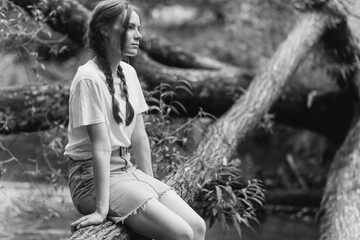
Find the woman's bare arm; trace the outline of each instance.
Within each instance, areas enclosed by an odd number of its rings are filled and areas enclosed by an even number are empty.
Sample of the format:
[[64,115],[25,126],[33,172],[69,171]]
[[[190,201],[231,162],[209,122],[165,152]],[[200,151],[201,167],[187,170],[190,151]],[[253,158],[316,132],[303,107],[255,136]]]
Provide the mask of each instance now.
[[95,184],[96,204],[96,211],[89,215],[83,217],[71,224],[72,230],[78,229],[89,225],[98,224],[104,221],[108,213],[109,205],[109,192],[110,172],[110,168],[111,146],[109,138],[107,134],[105,123],[98,124],[94,124],[86,126],[87,131],[89,135],[92,146],[93,162],[94,180]]
[[145,130],[145,127],[143,118],[142,114],[139,114],[136,119],[135,127],[133,133],[132,132],[131,143],[133,148],[133,152],[138,168],[147,174],[151,176],[153,176],[153,174],[151,158],[150,146],[147,134]]

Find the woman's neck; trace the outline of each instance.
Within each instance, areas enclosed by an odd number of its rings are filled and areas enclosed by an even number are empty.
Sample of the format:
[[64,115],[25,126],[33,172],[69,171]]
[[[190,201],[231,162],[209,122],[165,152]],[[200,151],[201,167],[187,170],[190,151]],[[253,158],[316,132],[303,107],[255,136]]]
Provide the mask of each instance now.
[[108,59],[111,69],[113,75],[116,76],[117,68],[119,64],[122,59],[121,56],[115,56],[115,54],[108,54]]
[[[119,64],[122,59],[122,55],[111,50],[112,49],[106,48],[106,57],[108,62],[111,69],[112,75],[115,76],[116,76],[117,70],[117,68]],[[93,60],[100,66],[101,65],[98,58],[97,57]]]

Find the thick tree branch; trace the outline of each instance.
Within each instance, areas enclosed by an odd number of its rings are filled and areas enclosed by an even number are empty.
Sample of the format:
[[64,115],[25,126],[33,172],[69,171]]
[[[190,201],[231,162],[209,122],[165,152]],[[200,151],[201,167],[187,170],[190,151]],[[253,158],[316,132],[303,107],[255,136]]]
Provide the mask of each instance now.
[[[211,175],[211,171],[217,169],[223,164],[229,161],[234,153],[238,144],[245,139],[252,130],[256,127],[275,101],[278,99],[284,87],[297,67],[301,62],[309,53],[312,48],[318,41],[327,28],[331,17],[325,14],[313,12],[304,14],[296,26],[286,39],[279,47],[267,66],[254,80],[244,95],[238,99],[235,103],[214,125],[209,128],[207,135],[209,137],[204,137],[195,151],[192,157],[186,162],[184,167],[166,177],[166,181],[169,185],[176,186],[184,186],[190,185],[189,188],[196,188],[205,181],[205,177]],[[183,197],[188,200],[193,198],[190,192],[184,192]]]
[[[332,240],[337,239],[345,240],[360,239],[360,230],[359,226],[360,218],[360,210],[358,202],[360,189],[360,180],[359,176],[360,166],[360,119],[355,117],[354,122],[344,142],[338,151],[329,170],[327,181],[321,204],[321,210],[319,215],[321,240]],[[358,69],[353,70],[358,73],[352,75],[350,81],[359,100],[360,98],[360,77],[358,65],[359,64],[360,38],[360,1],[346,0],[331,0],[329,6],[333,11],[340,15],[347,23],[345,27],[350,32],[346,36],[353,45],[346,56],[353,55],[355,56],[350,58]],[[359,101],[354,106],[358,113],[360,112]]]

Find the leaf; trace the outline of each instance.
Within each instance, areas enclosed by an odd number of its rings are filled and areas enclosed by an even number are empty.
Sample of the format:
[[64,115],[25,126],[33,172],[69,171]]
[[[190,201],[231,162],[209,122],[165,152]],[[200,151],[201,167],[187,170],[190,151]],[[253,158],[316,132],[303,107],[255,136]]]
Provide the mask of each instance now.
[[232,216],[233,222],[234,225],[240,238],[242,237],[242,233],[240,224],[237,220],[235,216]]
[[163,99],[168,96],[172,98],[174,94],[174,92],[170,91],[165,91],[167,92],[163,92],[161,95],[162,100]]
[[216,217],[218,212],[217,208],[212,208],[212,214],[215,218]]
[[222,199],[222,191],[220,187],[219,186],[215,186],[217,199],[217,202],[220,203]]
[[248,199],[244,199],[240,198],[240,202],[241,201],[250,208],[253,209],[253,205]]
[[187,112],[187,110],[186,109],[182,103],[176,100],[172,102],[172,104],[177,106],[181,108],[186,114]]
[[180,80],[179,79],[178,84],[182,84],[186,86],[188,89],[192,90],[192,86],[191,86],[190,82],[189,82],[185,80]]
[[245,199],[249,198],[248,197],[247,193],[247,189],[245,188],[243,189],[241,189],[241,191]]
[[[174,112],[178,115],[180,115],[180,113],[175,106],[169,106],[169,109],[172,109],[170,110]],[[170,112],[169,111],[169,113],[170,113]]]
[[261,206],[263,205],[264,200],[265,199],[260,196],[256,195],[252,196],[254,197],[251,197],[252,200],[256,202]]
[[169,89],[172,89],[172,86],[168,83],[162,83],[164,82],[160,83],[159,88],[157,88],[161,90],[159,91],[165,91]]
[[180,90],[178,89],[183,90],[186,92],[190,95],[193,96],[194,95],[191,89],[188,88],[184,86],[177,86],[175,89],[175,91]]
[[149,106],[149,110],[151,111],[155,111],[153,110],[160,112],[160,108],[157,106]]

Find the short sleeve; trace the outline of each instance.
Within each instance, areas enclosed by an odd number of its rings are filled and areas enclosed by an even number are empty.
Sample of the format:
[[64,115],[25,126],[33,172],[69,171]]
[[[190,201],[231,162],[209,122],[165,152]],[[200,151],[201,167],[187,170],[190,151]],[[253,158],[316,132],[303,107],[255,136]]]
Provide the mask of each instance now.
[[69,120],[71,121],[73,128],[98,123],[105,122],[104,110],[103,112],[104,107],[101,98],[100,91],[99,87],[96,82],[89,79],[80,79],[73,90],[69,100],[71,115]]
[[145,100],[143,92],[138,78],[136,74],[136,71],[135,73],[138,85],[138,110],[137,108],[136,114],[139,114],[147,111],[149,108]]

